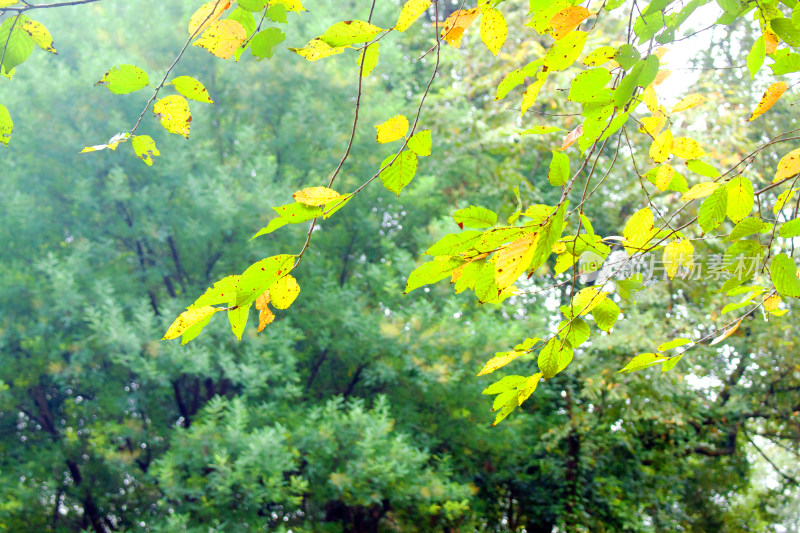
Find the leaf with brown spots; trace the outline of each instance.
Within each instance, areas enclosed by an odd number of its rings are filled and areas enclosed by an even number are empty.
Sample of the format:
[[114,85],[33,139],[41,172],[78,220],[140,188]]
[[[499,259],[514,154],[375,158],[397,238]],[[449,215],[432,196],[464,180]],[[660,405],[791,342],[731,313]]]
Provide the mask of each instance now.
[[550,26],[552,29],[552,35],[556,40],[560,40],[575,29],[586,19],[591,16],[591,12],[583,6],[572,6],[562,10],[552,17],[550,21]]
[[154,113],[159,119],[163,127],[171,133],[182,135],[188,139],[190,131],[190,125],[192,118],[187,101],[181,96],[175,95],[171,95],[160,100],[155,104],[153,109]]
[[522,275],[529,266],[534,256],[539,238],[539,233],[530,233],[512,242],[499,251],[495,267],[495,279],[498,289],[502,290],[511,285]]
[[791,177],[799,173],[800,171],[800,149],[795,149],[784,156],[779,162],[773,183],[775,183]]
[[770,85],[762,96],[758,104],[749,118],[748,121],[752,121],[762,115],[773,106],[787,89],[787,83],[783,81],[779,81]]
[[184,334],[192,326],[208,318],[221,309],[210,306],[203,306],[205,307],[192,308],[180,314],[169,328],[161,340],[168,340],[176,338]]
[[478,8],[463,10],[458,10],[452,13],[445,21],[441,36],[447,43],[459,49],[464,31],[468,28],[479,14]]
[[197,80],[189,76],[178,76],[166,85],[173,85],[178,92],[185,97],[194,100],[205,103],[213,103],[205,86]]
[[242,45],[247,38],[247,33],[242,24],[235,20],[230,19],[226,19],[215,22],[206,29],[201,36],[193,45],[203,48],[216,56],[226,60],[232,57],[237,48]]

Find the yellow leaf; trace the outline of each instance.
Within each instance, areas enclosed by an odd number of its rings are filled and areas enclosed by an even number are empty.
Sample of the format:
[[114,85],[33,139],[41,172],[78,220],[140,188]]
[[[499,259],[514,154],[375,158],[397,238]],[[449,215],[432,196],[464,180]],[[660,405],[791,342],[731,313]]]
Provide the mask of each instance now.
[[444,28],[441,33],[441,37],[449,44],[459,49],[464,31],[470,26],[479,13],[479,8],[464,10],[458,10],[452,13],[445,21]]
[[521,276],[528,267],[533,259],[539,237],[539,233],[530,233],[512,242],[498,252],[495,267],[495,279],[498,289],[502,290],[511,285]]
[[397,115],[384,122],[375,126],[377,133],[377,143],[388,143],[404,137],[407,132],[409,127],[409,123],[405,116],[401,115]]
[[336,23],[329,27],[319,39],[334,47],[348,46],[357,43],[363,43],[368,41],[379,34],[383,29],[368,22],[359,20],[349,20]]
[[584,6],[572,6],[564,9],[555,14],[551,19],[549,24],[552,29],[552,35],[558,41],[574,30],[587,18],[592,15]]
[[605,300],[610,293],[606,291],[601,291],[601,287],[588,287],[579,291],[573,298],[571,303],[573,311],[578,313],[581,316],[585,316],[591,312],[601,303]]
[[659,70],[654,81],[654,85],[659,85],[665,81],[671,75],[672,71],[670,70],[665,69],[663,70]]
[[482,369],[476,376],[482,376],[491,373],[500,368],[506,365],[524,353],[525,352],[511,351],[504,353],[499,353],[494,357],[488,361]]
[[199,33],[208,26],[217,20],[230,5],[229,0],[213,0],[202,5],[192,16],[189,23],[188,30],[190,35],[195,35]]
[[259,312],[259,321],[258,332],[260,332],[275,319],[275,316],[268,307],[268,305],[270,298],[269,291],[266,291],[256,299],[255,307]]
[[662,113],[658,113],[657,115],[650,117],[646,117],[641,119],[642,124],[642,128],[644,132],[649,134],[655,138],[663,128],[666,123],[667,119],[666,115]]
[[284,6],[287,11],[295,12],[308,11],[303,6],[300,0],[269,0],[269,6],[279,4]]
[[705,197],[711,195],[715,190],[721,186],[719,183],[713,182],[705,182],[694,186],[681,196],[681,201],[685,202]]
[[21,26],[24,31],[28,33],[36,44],[41,48],[52,53],[57,53],[55,48],[53,46],[53,38],[45,26],[38,22],[25,17]]
[[229,59],[240,45],[247,39],[247,33],[244,27],[236,20],[226,19],[215,22],[206,29],[198,40],[193,44],[207,50],[214,55],[223,59]]
[[616,48],[605,45],[595,50],[586,56],[583,61],[583,64],[587,66],[598,66],[611,61],[616,64],[617,63],[613,59],[616,53]]
[[522,115],[536,102],[539,93],[548,76],[548,72],[538,72],[536,81],[535,81],[527,87],[522,99],[521,114]]
[[294,301],[297,297],[300,291],[300,287],[295,278],[288,274],[271,285],[269,289],[269,293],[272,305],[278,309],[287,309]]
[[763,114],[772,107],[787,89],[787,83],[783,81],[779,81],[774,83],[768,87],[749,119],[747,121],[752,121]]
[[192,119],[188,104],[184,97],[176,95],[171,95],[159,100],[154,106],[154,114],[159,118],[162,125],[165,129],[171,133],[182,135],[188,139],[190,128],[190,124]]
[[664,163],[658,170],[656,176],[656,185],[659,190],[664,191],[672,180],[674,176],[675,172],[673,167],[668,163]]
[[775,183],[791,177],[800,172],[800,149],[795,149],[784,156],[779,162],[777,168],[777,172],[773,181]]
[[155,141],[149,136],[145,135],[136,135],[132,141],[132,147],[135,154],[149,166],[153,166],[153,157],[159,156],[160,154],[159,150],[157,149]]
[[507,26],[506,21],[502,13],[498,10],[493,8],[489,8],[482,14],[480,26],[480,32],[481,40],[492,53],[496,56],[505,41],[507,37]]
[[687,160],[699,158],[707,155],[696,140],[686,137],[679,137],[674,139],[671,151],[675,156],[683,158]]
[[779,39],[777,35],[772,31],[770,29],[766,29],[763,33],[765,44],[765,54],[769,55],[775,52],[779,43]]
[[682,265],[688,268],[692,267],[693,261],[694,247],[689,239],[681,239],[683,240],[671,242],[665,246],[663,253],[663,262],[670,280],[674,278],[680,266]]
[[408,0],[404,5],[402,9],[397,22],[395,26],[395,30],[402,32],[409,28],[431,5],[431,0]]
[[3,8],[11,6],[16,4],[19,2],[16,0],[0,0],[0,8]]
[[296,201],[309,206],[322,206],[333,200],[337,199],[341,196],[338,192],[326,187],[318,186],[305,188],[293,194],[293,197]]
[[663,163],[668,157],[673,147],[674,140],[671,131],[667,130],[658,135],[652,143],[649,150],[649,154],[652,160],[657,163]]
[[699,94],[691,94],[686,96],[673,107],[672,112],[677,112],[687,110],[695,107],[705,102],[706,97]]
[[763,306],[766,311],[769,312],[775,311],[779,306],[781,302],[781,298],[778,294],[773,294],[773,295],[766,297],[763,302]]
[[206,306],[188,310],[184,312],[174,321],[165,334],[162,340],[168,340],[176,338],[180,336],[188,329],[195,324],[205,319],[221,309],[210,306]]
[[630,246],[637,249],[641,249],[649,242],[653,235],[654,229],[654,217],[650,208],[643,208],[632,215],[626,224],[623,231],[623,235]]
[[342,53],[347,47],[332,47],[318,38],[316,38],[311,41],[301,48],[288,48],[292,51],[310,61],[314,61],[334,55]]

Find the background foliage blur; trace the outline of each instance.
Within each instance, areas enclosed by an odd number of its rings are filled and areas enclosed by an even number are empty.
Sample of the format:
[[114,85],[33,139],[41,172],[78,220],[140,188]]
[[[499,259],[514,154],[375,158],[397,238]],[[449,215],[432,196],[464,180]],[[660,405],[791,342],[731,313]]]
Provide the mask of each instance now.
[[[53,10],[39,16],[55,36],[60,56],[34,55],[10,85],[3,82],[3,103],[15,112],[14,141],[2,154],[0,250],[0,530],[23,531],[488,531],[799,531],[797,498],[798,384],[797,318],[747,320],[725,349],[696,349],[671,373],[614,374],[631,355],[657,341],[701,327],[716,297],[706,285],[663,282],[641,294],[635,311],[577,355],[570,372],[557,376],[500,427],[491,428],[490,402],[479,394],[488,382],[474,376],[489,355],[521,340],[532,331],[552,329],[552,308],[569,297],[559,290],[515,297],[510,307],[483,307],[441,285],[402,296],[406,276],[423,250],[452,227],[449,213],[472,202],[509,214],[516,207],[512,187],[519,185],[525,203],[552,201],[546,174],[552,140],[519,136],[518,111],[492,101],[495,85],[505,72],[543,52],[536,40],[520,33],[517,47],[495,59],[478,45],[448,51],[421,125],[434,131],[434,154],[399,199],[376,184],[321,226],[298,274],[303,290],[295,306],[259,336],[251,328],[239,344],[221,319],[188,346],[158,341],[173,317],[211,282],[267,255],[299,249],[306,227],[288,227],[254,241],[247,240],[297,188],[325,183],[348,139],[357,71],[352,54],[310,64],[282,49],[269,61],[220,62],[198,49],[188,50],[181,70],[204,81],[216,105],[193,104],[192,140],[169,136],[147,117],[143,132],[154,136],[164,155],[149,169],[126,150],[79,155],[80,148],[131,127],[145,102],[140,94],[119,97],[92,86],[112,64],[131,63],[161,73],[179,48],[192,2],[135,1]],[[340,189],[355,187],[378,168],[372,125],[416,105],[433,59],[415,60],[430,43],[428,22],[381,49],[380,63],[366,83],[360,131]],[[716,150],[742,154],[747,141],[735,133],[745,94],[761,94],[733,71],[700,82],[706,91],[726,98]],[[286,46],[300,45],[346,13],[364,18],[368,5],[352,1],[329,3],[308,0],[309,13],[288,26]],[[637,208],[637,191],[612,172],[606,183],[616,195],[588,207],[598,233],[607,234]],[[378,1],[374,21],[391,20],[399,8],[393,1]],[[778,104],[774,126],[791,120],[788,104]],[[508,17],[522,19],[527,7],[518,1]],[[536,112],[558,112],[543,95]],[[730,35],[716,35],[718,47],[730,46]]]

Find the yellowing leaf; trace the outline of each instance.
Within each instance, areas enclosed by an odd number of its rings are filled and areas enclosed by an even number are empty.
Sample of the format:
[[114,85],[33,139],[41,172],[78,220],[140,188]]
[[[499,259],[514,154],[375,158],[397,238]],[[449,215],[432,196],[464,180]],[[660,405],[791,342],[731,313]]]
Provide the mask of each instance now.
[[653,235],[654,229],[654,217],[650,208],[643,208],[632,215],[626,224],[623,231],[623,235],[627,241],[630,247],[637,249],[641,249],[649,242]]
[[693,263],[694,248],[691,242],[687,239],[683,239],[679,241],[673,241],[666,245],[663,252],[663,262],[670,280],[674,278],[678,270],[681,265],[690,268]]
[[432,142],[431,131],[426,129],[426,130],[419,131],[409,138],[407,145],[409,149],[419,156],[431,156]]
[[659,85],[665,81],[672,73],[672,71],[667,69],[663,69],[665,70],[659,70],[653,82],[654,85]]
[[223,59],[229,59],[240,45],[247,39],[247,33],[242,24],[237,21],[230,19],[226,19],[217,21],[210,25],[203,33],[199,39],[195,41],[194,45],[205,49],[214,55]]
[[779,162],[773,183],[775,183],[791,177],[800,172],[800,149],[795,149],[784,156]]
[[522,116],[536,101],[539,93],[548,76],[547,72],[538,72],[536,81],[535,81],[527,87],[522,99],[521,114]]
[[489,374],[506,365],[524,353],[525,352],[512,351],[508,352],[495,354],[497,355],[489,360],[477,375],[478,376]]
[[136,135],[132,140],[132,147],[136,156],[143,160],[148,166],[152,166],[153,162],[153,157],[159,156],[160,154],[159,150],[157,149],[155,141],[149,136],[145,135]]
[[573,313],[581,316],[585,316],[591,312],[607,298],[609,292],[605,291],[601,291],[601,287],[595,287],[588,287],[581,290],[573,297],[571,304]]
[[668,130],[661,133],[652,143],[649,150],[649,154],[652,160],[657,163],[663,163],[668,157],[673,147],[674,140],[671,131]]
[[402,32],[409,28],[431,5],[431,0],[408,0],[404,5],[402,9],[397,22],[395,26],[395,30]]
[[123,133],[119,133],[114,136],[109,140],[107,144],[90,146],[85,147],[80,153],[94,152],[106,149],[115,150],[121,142],[127,141],[130,135],[127,131]]
[[659,190],[664,191],[672,180],[674,176],[675,172],[674,168],[668,163],[663,163],[659,168],[656,175],[656,186]]
[[495,267],[495,279],[498,289],[502,290],[511,285],[521,276],[531,263],[533,259],[539,238],[539,234],[535,233],[530,233],[514,241],[498,252]]
[[53,39],[46,27],[42,24],[29,18],[24,17],[22,21],[21,28],[30,35],[34,42],[41,48],[52,53],[57,53],[55,48],[53,46]]
[[657,115],[659,109],[658,98],[654,88],[652,84],[643,91],[642,99],[645,104],[650,112]]
[[783,81],[779,81],[774,83],[768,87],[749,119],[747,121],[752,121],[763,114],[772,107],[787,89],[787,83]]
[[663,128],[666,123],[667,119],[666,115],[659,113],[660,114],[650,117],[645,117],[641,119],[642,125],[644,132],[649,134],[655,138]]
[[752,182],[743,176],[739,176],[730,180],[726,186],[728,194],[727,205],[727,215],[735,224],[748,216],[754,205],[754,190]]
[[366,47],[357,58],[357,65],[361,68],[363,60],[363,68],[361,74],[364,77],[368,77],[376,66],[379,58],[380,43],[376,42]]
[[685,202],[701,198],[708,196],[721,186],[719,183],[713,182],[706,182],[694,186],[681,196],[681,201]]
[[695,107],[702,104],[707,98],[699,94],[690,94],[677,103],[672,109],[672,112],[677,112],[687,110]]
[[184,97],[176,95],[171,95],[159,100],[154,106],[153,110],[155,115],[159,118],[162,125],[165,129],[171,133],[182,135],[188,139],[190,128],[190,124],[192,119],[188,104]]
[[601,65],[612,60],[615,64],[614,57],[617,51],[614,47],[606,45],[607,46],[602,46],[588,54],[583,61],[584,65],[592,67]]
[[722,334],[714,339],[709,345],[715,345],[721,342],[733,334],[738,328],[741,323],[741,319],[737,323],[732,326]]
[[409,123],[405,116],[401,115],[397,115],[384,122],[375,126],[377,133],[377,143],[388,143],[404,137],[407,132],[409,127]]
[[506,39],[507,35],[507,26],[506,21],[502,13],[498,10],[493,8],[489,8],[482,14],[480,26],[480,33],[481,39],[488,49],[496,56]]
[[288,274],[272,284],[269,289],[269,294],[272,305],[278,309],[287,309],[294,301],[297,297],[300,291],[300,287],[295,278]]
[[8,146],[9,141],[11,135],[13,131],[13,122],[9,113],[7,109],[4,105],[0,104],[0,142],[6,146]]
[[112,68],[104,74],[101,80],[97,82],[97,85],[106,85],[110,92],[114,94],[125,94],[139,90],[143,88],[149,84],[149,79],[147,73],[139,67],[132,65],[123,64]]
[[554,42],[549,49],[544,59],[544,65],[550,70],[565,70],[573,64],[580,54],[585,44],[588,34],[587,32],[579,31],[573,31],[559,41]]
[[579,125],[566,136],[559,150],[561,151],[565,150],[579,139],[583,133],[583,124]]
[[266,291],[256,299],[255,307],[259,312],[259,321],[258,332],[260,332],[275,319],[275,316],[269,308],[268,305],[270,298],[269,291]]
[[201,322],[221,309],[210,306],[205,306],[197,308],[190,309],[180,314],[169,328],[161,340],[168,340],[176,338],[182,335],[188,329],[195,324]]
[[189,76],[180,76],[167,83],[173,85],[180,94],[187,98],[206,103],[213,103],[206,89],[202,83],[195,79]]
[[307,11],[303,6],[300,0],[269,0],[269,5],[283,5],[287,11],[296,12]]
[[781,302],[781,298],[778,294],[774,294],[767,297],[763,300],[763,306],[766,311],[769,312],[775,311],[779,306]]
[[230,7],[230,2],[227,0],[213,0],[202,5],[192,16],[190,20],[188,30],[190,35],[195,35],[199,33],[218,19],[226,9]]
[[478,8],[463,10],[458,10],[452,13],[445,21],[441,36],[447,43],[459,49],[464,31],[468,28],[479,14]]
[[311,206],[322,206],[333,200],[338,199],[341,195],[336,191],[326,187],[318,186],[305,188],[293,194],[293,198],[298,202]]
[[695,159],[705,156],[707,154],[696,140],[686,137],[678,137],[674,139],[671,151],[674,155],[688,160]]
[[552,35],[556,40],[560,40],[575,29],[587,18],[592,15],[584,6],[572,6],[562,10],[552,17],[550,21],[550,26],[552,29]]
[[528,399],[535,390],[539,382],[543,376],[542,373],[538,373],[528,378],[518,396],[518,405],[522,405],[523,402]]
[[659,353],[643,353],[645,354],[640,354],[633,358],[624,368],[619,371],[621,373],[628,373],[650,367],[660,363],[668,359],[667,357]]
[[314,61],[334,55],[342,53],[346,47],[333,47],[317,38],[316,38],[311,41],[301,48],[289,48],[289,50],[303,57],[309,61]]

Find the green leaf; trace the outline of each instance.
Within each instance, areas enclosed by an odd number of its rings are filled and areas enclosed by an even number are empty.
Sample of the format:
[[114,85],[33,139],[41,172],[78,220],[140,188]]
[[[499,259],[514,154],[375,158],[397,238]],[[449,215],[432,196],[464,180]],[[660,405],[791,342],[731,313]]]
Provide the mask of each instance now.
[[381,28],[364,21],[356,20],[339,22],[329,27],[323,35],[319,37],[320,40],[332,47],[340,47],[369,41],[383,31]]
[[733,222],[737,223],[746,217],[752,210],[754,203],[754,195],[753,184],[749,179],[741,176],[732,179],[727,183],[726,188],[728,193],[727,200],[727,215]]
[[592,311],[592,315],[598,327],[604,331],[609,332],[616,322],[621,312],[619,306],[612,300],[608,298],[604,298]]
[[265,8],[267,4],[267,0],[239,0],[238,3],[240,7],[248,11],[253,12],[259,12]]
[[149,85],[149,79],[147,73],[140,68],[133,65],[124,64],[111,68],[96,85],[106,85],[110,92],[117,94],[125,94],[137,91]]
[[738,14],[741,10],[741,5],[739,0],[717,0],[718,5],[727,13],[734,14]]
[[432,147],[431,131],[426,129],[418,132],[408,139],[407,145],[409,149],[419,156],[430,156]]
[[733,241],[761,232],[772,227],[770,225],[760,219],[753,217],[748,217],[736,224],[731,233],[726,239],[726,241]]
[[151,167],[154,161],[153,158],[160,155],[160,153],[156,146],[155,141],[150,136],[144,135],[137,135],[133,137],[131,144],[135,154],[139,158]]
[[[416,154],[412,151],[404,151],[395,159],[394,155],[387,157],[381,164],[381,168],[388,165],[380,174],[381,181],[388,190],[399,196],[401,190],[411,182],[416,173],[418,161]],[[394,162],[389,164],[394,158]]]
[[643,353],[645,354],[640,354],[635,357],[622,369],[618,372],[624,373],[628,373],[647,368],[663,362],[668,359],[667,357],[662,354],[656,353]]
[[459,233],[446,235],[436,243],[429,248],[424,254],[434,256],[451,255],[455,255],[474,248],[477,243],[482,236],[482,232],[474,230],[470,230]]
[[256,31],[256,22],[252,13],[241,8],[236,8],[229,14],[227,18],[239,22],[245,30],[247,36],[251,36]]
[[240,275],[231,275],[219,280],[191,305],[186,309],[192,309],[211,305],[224,304],[228,306],[233,305],[236,300],[236,293]]
[[712,178],[720,177],[720,172],[707,162],[697,159],[685,161],[686,166],[693,172],[700,175]]
[[6,146],[8,146],[13,129],[13,122],[9,113],[7,109],[4,105],[0,104],[0,142]]
[[182,335],[194,325],[210,317],[221,309],[208,306],[192,308],[182,313],[176,319],[168,329],[161,340],[170,340]]
[[549,221],[541,231],[532,261],[528,268],[532,270],[538,269],[548,258],[552,252],[553,245],[561,238],[568,201],[564,200],[558,209],[552,216]]
[[270,27],[257,33],[250,41],[250,49],[252,54],[257,61],[272,57],[280,44],[285,40],[286,36],[279,28]]
[[558,326],[559,336],[567,340],[572,347],[576,347],[579,346],[588,340],[591,334],[591,329],[588,323],[584,320],[580,318],[575,318],[570,321],[561,321]]
[[760,36],[754,43],[747,57],[746,64],[752,80],[763,64],[766,56],[766,50],[764,37]]
[[669,358],[662,363],[662,373],[665,373],[672,369],[682,358],[683,354],[678,355]]
[[213,103],[207,90],[201,82],[189,76],[180,76],[167,83],[174,86],[179,93],[187,98],[204,103]]
[[457,257],[438,257],[432,261],[424,263],[410,273],[404,295],[424,285],[435,283],[448,276],[456,269],[464,263],[464,259]]
[[778,254],[772,261],[769,268],[771,279],[776,289],[782,296],[789,297],[800,297],[800,279],[797,278],[797,268],[792,259],[785,254]]
[[556,186],[562,186],[569,180],[570,174],[570,163],[568,155],[566,153],[554,150],[552,153],[552,158],[548,173],[548,179],[551,185]]
[[[377,42],[366,47],[357,58],[357,66],[358,64],[360,69],[363,61],[362,77],[368,77],[377,65],[379,59],[380,43]],[[430,155],[430,147],[429,145],[427,154],[422,154],[418,153],[418,155]],[[424,130],[428,132],[429,141],[430,139],[430,130]],[[409,148],[414,149],[410,147],[411,141],[409,138]]]
[[611,80],[611,74],[609,70],[604,68],[597,68],[583,71],[575,77],[571,84],[568,99],[577,102],[591,102],[603,100],[606,101],[610,95],[610,91],[604,90],[605,85]]
[[552,338],[539,353],[538,360],[538,366],[545,379],[550,379],[565,368],[573,358],[573,349],[569,342],[565,340],[556,338]]
[[622,66],[624,70],[629,70],[641,58],[640,54],[636,48],[629,44],[624,44],[619,47],[614,55],[614,60]]
[[17,66],[21,64],[29,57],[33,50],[35,44],[30,34],[22,29],[23,21],[23,17],[10,17],[5,19],[0,27],[0,55],[5,54],[3,60],[0,71],[7,75]]
[[573,31],[561,40],[554,43],[548,51],[544,59],[544,65],[551,71],[555,71],[564,70],[573,64],[583,50],[588,34],[582,31]]
[[770,25],[773,31],[786,43],[793,47],[800,45],[800,29],[794,26],[794,25],[790,19],[783,17],[779,17],[770,20]]
[[485,208],[477,206],[471,206],[457,211],[453,214],[454,221],[461,227],[480,228],[493,227],[497,222],[497,214],[494,212]]
[[667,351],[671,349],[683,346],[692,342],[689,338],[679,338],[678,339],[674,339],[658,346],[657,351],[662,352]]
[[728,195],[726,187],[720,187],[715,190],[702,204],[699,212],[698,219],[699,224],[704,233],[714,230],[721,224],[725,217],[727,212],[727,203]]
[[241,340],[243,332],[246,326],[252,302],[248,303],[248,304],[230,309],[227,314],[232,331],[239,341]]
[[784,48],[778,50],[769,57],[774,60],[774,63],[769,66],[772,71],[773,75],[780,75],[800,71],[800,54],[790,52],[789,49]]
[[787,238],[791,238],[795,237],[800,236],[800,219],[795,219],[787,222],[781,225],[778,231],[781,237]]
[[275,3],[269,7],[266,12],[266,17],[274,22],[281,23],[285,24],[288,23],[287,14],[287,7],[284,5],[279,3]]
[[241,276],[238,281],[236,295],[236,300],[235,304],[238,306],[244,306],[254,301],[259,296],[265,292],[277,279],[291,270],[296,256],[283,254],[264,259],[250,266]]

